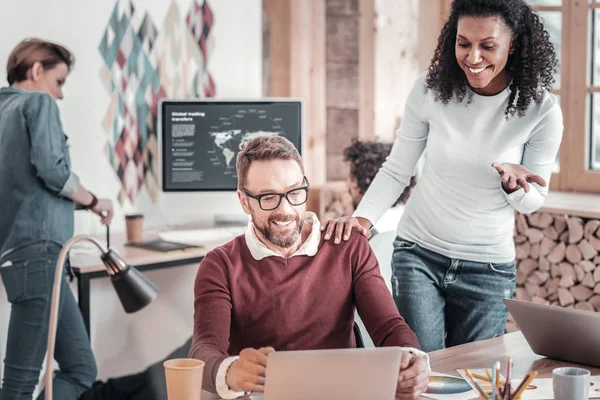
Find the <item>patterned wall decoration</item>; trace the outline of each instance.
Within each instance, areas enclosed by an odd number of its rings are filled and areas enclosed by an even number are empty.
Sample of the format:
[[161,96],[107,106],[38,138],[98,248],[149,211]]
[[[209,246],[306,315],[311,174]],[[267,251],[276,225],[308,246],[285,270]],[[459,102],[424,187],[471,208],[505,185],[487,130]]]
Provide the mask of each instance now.
[[134,203],[144,185],[154,203],[158,193],[158,143],[156,126],[159,100],[164,97],[177,98],[202,98],[216,96],[215,84],[208,69],[208,62],[214,48],[214,38],[212,34],[214,15],[207,1],[193,0],[187,12],[183,18],[175,0],[171,3],[159,30],[147,12],[142,17],[131,0],[117,0],[99,45],[99,50],[105,63],[100,72],[100,76],[111,98],[103,123],[107,138],[105,152],[121,183],[118,199],[122,205],[127,201]]

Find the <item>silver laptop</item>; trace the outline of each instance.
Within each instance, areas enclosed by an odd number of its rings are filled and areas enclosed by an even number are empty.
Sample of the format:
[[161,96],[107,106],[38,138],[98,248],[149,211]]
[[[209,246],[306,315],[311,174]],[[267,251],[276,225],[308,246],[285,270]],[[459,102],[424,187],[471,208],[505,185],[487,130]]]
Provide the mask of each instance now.
[[356,400],[394,400],[401,357],[401,349],[397,347],[382,347],[384,348],[290,351],[275,352],[269,355],[267,367],[264,396],[265,400],[328,400],[333,399]]
[[600,314],[593,312],[539,304],[515,300],[505,299],[504,301],[510,313],[519,327],[532,350],[536,354],[560,360],[600,367]]

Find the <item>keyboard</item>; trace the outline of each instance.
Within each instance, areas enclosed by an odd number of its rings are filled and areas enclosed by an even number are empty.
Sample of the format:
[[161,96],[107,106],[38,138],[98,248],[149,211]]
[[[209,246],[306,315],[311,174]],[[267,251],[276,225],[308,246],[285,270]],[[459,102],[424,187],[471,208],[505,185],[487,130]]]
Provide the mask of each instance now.
[[220,242],[224,243],[245,232],[246,228],[245,226],[239,226],[229,227],[221,227],[204,229],[190,230],[177,230],[161,232],[159,234],[160,238],[167,241],[176,242],[187,244],[195,244],[216,243]]

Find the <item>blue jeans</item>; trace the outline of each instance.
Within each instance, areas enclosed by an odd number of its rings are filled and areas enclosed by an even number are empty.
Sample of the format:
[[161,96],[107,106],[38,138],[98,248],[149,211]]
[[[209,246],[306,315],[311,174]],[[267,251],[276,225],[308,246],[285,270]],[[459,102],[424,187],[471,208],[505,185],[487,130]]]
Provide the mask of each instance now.
[[[31,399],[39,377],[47,346],[51,296],[56,264],[60,248],[56,243],[43,242],[22,248],[8,254],[0,261],[0,265],[8,261],[12,261],[12,266],[2,267],[0,271],[8,299],[12,306],[8,334],[3,383],[0,393],[0,400],[12,400]],[[96,364],[82,318],[73,295],[64,277],[61,288],[55,352],[55,358],[60,367],[53,380],[53,399],[75,400],[93,383],[97,373]],[[37,399],[44,399],[43,391]]]
[[503,299],[512,297],[516,286],[515,262],[501,263],[483,263],[449,258],[398,237],[394,243],[394,251],[392,259],[392,280],[393,296],[400,313],[417,336],[422,349],[427,352],[461,344],[503,335],[508,315]]

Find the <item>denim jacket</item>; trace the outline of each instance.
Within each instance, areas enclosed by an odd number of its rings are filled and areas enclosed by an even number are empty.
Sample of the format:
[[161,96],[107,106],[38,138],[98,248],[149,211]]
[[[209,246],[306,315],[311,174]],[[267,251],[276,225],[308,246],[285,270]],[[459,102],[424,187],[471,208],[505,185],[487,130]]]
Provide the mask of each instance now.
[[71,163],[68,151],[67,138],[63,131],[58,108],[54,99],[46,93],[29,91],[11,87],[0,88],[0,260],[6,252],[37,242],[50,241],[62,246],[73,236],[74,214],[74,202],[65,197],[75,192],[80,183],[78,177],[71,172]]

